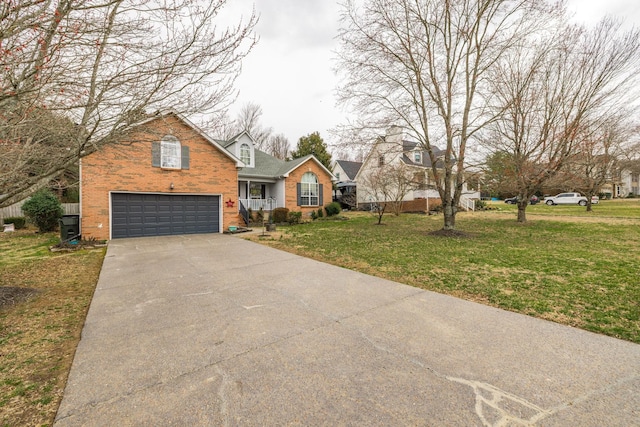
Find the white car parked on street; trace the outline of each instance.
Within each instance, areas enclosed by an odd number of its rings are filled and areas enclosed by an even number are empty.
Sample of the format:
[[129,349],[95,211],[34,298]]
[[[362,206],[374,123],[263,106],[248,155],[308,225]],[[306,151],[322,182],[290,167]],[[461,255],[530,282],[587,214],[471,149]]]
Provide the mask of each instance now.
[[570,192],[568,193],[561,193],[555,196],[545,198],[545,203],[550,206],[564,204],[586,206],[587,204],[587,198],[579,193]]

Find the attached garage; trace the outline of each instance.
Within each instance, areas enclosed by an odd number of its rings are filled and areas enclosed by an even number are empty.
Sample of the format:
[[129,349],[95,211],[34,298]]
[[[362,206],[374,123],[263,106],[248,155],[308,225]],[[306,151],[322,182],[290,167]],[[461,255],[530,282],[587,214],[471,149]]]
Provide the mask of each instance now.
[[121,238],[189,234],[216,233],[220,231],[220,196],[204,195],[145,194],[137,193],[111,193],[111,224],[112,238]]

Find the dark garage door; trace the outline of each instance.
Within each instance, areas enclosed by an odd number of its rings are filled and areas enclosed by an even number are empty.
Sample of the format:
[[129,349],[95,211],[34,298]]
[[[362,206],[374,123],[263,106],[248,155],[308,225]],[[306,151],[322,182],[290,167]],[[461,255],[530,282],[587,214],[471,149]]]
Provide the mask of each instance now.
[[112,193],[112,238],[155,236],[219,232],[220,223],[219,196],[179,195]]

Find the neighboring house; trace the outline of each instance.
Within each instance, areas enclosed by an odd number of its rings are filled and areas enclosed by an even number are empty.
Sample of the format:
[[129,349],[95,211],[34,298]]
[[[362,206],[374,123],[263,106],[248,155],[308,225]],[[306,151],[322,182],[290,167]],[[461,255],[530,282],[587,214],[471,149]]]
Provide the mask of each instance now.
[[81,195],[80,201],[81,233],[86,238],[108,239],[128,237],[222,232],[230,226],[245,225],[240,211],[256,200],[266,210],[282,206],[307,213],[330,201],[330,192],[324,197],[323,188],[330,188],[333,177],[312,155],[286,163],[256,149],[249,135],[241,134],[224,145],[208,136],[178,113],[170,111],[158,114],[140,123],[126,140],[102,147],[96,152],[82,158],[80,167]]
[[608,178],[606,182],[600,187],[600,193],[606,198],[624,198],[632,195],[636,197],[640,195],[640,160],[628,160],[619,163]]
[[304,215],[316,210],[331,201],[331,195],[332,183],[335,179],[334,175],[312,155],[288,161],[284,161],[257,149],[251,136],[247,132],[243,132],[228,141],[221,143],[226,149],[240,159],[246,165],[238,171],[238,196],[241,212],[246,221],[246,211],[250,208],[253,212],[262,209],[267,212],[279,207],[285,207],[292,211],[301,211]]
[[634,166],[620,168],[619,175],[619,185],[615,186],[614,197],[626,197],[632,193],[636,197],[640,195],[640,175],[638,165]]
[[[429,210],[434,203],[439,204],[440,197],[433,180],[432,165],[428,152],[422,149],[417,142],[404,140],[401,127],[393,126],[387,132],[384,138],[379,138],[369,152],[357,174],[355,180],[358,184],[357,199],[359,208],[366,208],[375,203],[386,202],[386,200],[376,200],[375,189],[367,188],[364,178],[370,174],[375,174],[378,169],[390,166],[397,167],[401,166],[408,169],[413,177],[411,187],[401,199],[407,207],[403,209],[412,211],[421,210]],[[468,191],[465,182],[461,199],[461,204],[464,209],[473,210],[475,200],[480,198],[480,193],[476,191]],[[437,159],[443,158],[444,152],[434,146],[434,153]]]
[[345,208],[355,208],[357,200],[356,191],[357,193],[357,185],[355,178],[362,165],[362,162],[358,162],[342,160],[335,160],[332,165],[332,170],[337,180],[334,191],[333,200],[339,202]]
[[359,170],[362,165],[362,162],[349,161],[345,160],[334,160],[332,167],[333,173],[336,178],[338,183],[343,182],[353,182]]

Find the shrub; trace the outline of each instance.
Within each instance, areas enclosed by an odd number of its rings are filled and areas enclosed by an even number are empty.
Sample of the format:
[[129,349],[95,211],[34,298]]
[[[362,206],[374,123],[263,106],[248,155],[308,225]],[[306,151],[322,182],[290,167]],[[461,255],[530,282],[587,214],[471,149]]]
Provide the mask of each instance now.
[[56,229],[59,220],[63,214],[63,209],[61,204],[57,197],[49,190],[45,189],[37,192],[21,207],[28,219],[33,222],[38,228],[40,232],[48,232]]
[[262,224],[264,220],[264,212],[262,208],[260,208],[256,213],[256,222],[260,224]]
[[4,224],[9,224],[13,223],[15,229],[24,229],[26,226],[26,218],[24,217],[8,217],[4,218]]
[[431,207],[430,211],[432,211],[438,213],[442,212],[443,210],[442,204],[438,204],[432,207]]
[[318,207],[317,214],[317,218],[322,218],[324,216],[324,212],[322,207],[320,207],[319,209]]
[[316,220],[318,218],[317,211],[313,210],[315,211],[311,211],[310,214],[312,220]]
[[302,216],[302,212],[300,211],[293,211],[288,213],[288,220],[289,224],[299,224],[301,221]]
[[475,208],[478,210],[482,210],[486,209],[487,205],[483,200],[476,200],[475,203]]
[[332,203],[326,205],[325,208],[328,217],[329,217],[337,215],[342,211],[340,203],[336,202],[332,202]]
[[287,208],[275,208],[272,212],[272,217],[274,222],[278,224],[288,222],[289,218],[289,209]]

